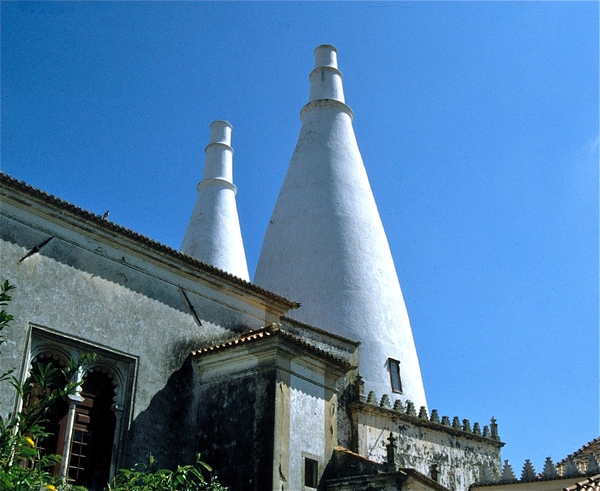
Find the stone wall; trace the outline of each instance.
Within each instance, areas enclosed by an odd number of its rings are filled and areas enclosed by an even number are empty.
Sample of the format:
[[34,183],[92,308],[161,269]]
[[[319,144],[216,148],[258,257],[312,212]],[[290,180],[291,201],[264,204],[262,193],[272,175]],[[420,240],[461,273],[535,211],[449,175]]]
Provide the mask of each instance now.
[[[107,364],[113,359],[125,359],[132,364],[129,392],[124,399],[123,420],[125,438],[121,442],[119,467],[146,460],[151,452],[162,466],[172,466],[194,460],[195,443],[193,430],[197,416],[194,407],[190,352],[194,349],[232,338],[249,329],[257,329],[278,319],[294,304],[228,275],[54,198],[2,176],[0,183],[1,214],[0,219],[0,269],[2,276],[16,286],[9,308],[14,320],[4,334],[6,341],[0,357],[0,373],[13,369],[17,377],[24,378],[31,361],[31,350],[38,332],[55,337],[57,350],[62,344],[65,352],[101,351]],[[0,391],[0,414],[5,415],[19,406],[16,395],[7,384]]]
[[222,483],[234,489],[257,491],[271,489],[273,474],[274,402],[276,383],[276,370],[271,368],[215,381],[196,385],[198,406],[198,417],[196,434],[197,448],[203,459],[211,464]]
[[448,418],[442,418],[443,423],[438,419],[436,410],[431,417],[421,411],[419,415],[409,409],[409,414],[405,409],[386,407],[359,401],[350,404],[357,448],[353,450],[369,459],[379,462],[386,462],[388,439],[391,433],[396,439],[396,463],[402,468],[412,468],[429,477],[433,477],[432,464],[437,466],[437,481],[451,490],[465,490],[473,483],[481,481],[484,475],[499,476],[501,471],[500,449],[503,445],[490,430],[486,431],[487,436],[483,436],[481,431],[477,435],[465,419],[462,425],[457,425],[457,417],[453,427]]

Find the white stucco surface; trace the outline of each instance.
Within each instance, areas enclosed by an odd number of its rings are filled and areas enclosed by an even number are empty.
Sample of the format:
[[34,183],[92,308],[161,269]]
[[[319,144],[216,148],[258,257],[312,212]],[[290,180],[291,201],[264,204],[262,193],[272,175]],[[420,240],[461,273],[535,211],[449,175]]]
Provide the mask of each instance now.
[[327,67],[317,67],[311,74],[310,102],[302,109],[302,129],[265,236],[254,280],[257,285],[298,301],[303,305],[290,316],[296,319],[361,342],[360,351],[360,373],[365,378],[365,391],[375,390],[378,397],[392,391],[386,361],[391,357],[400,361],[403,389],[402,399],[413,401],[418,408],[426,402],[417,355],[408,316],[389,247],[352,127],[352,112],[344,103],[341,81],[332,46],[322,46],[315,51],[316,61],[326,63]]
[[[311,458],[317,458],[321,468],[325,459],[325,432],[326,428],[325,413],[325,390],[322,385],[325,381],[322,375],[320,380],[315,380],[319,385],[312,383],[306,378],[292,375],[290,379],[291,384],[290,391],[290,439],[289,466],[290,472],[289,481],[290,489],[302,489],[303,479],[302,473],[304,456],[309,453]],[[298,373],[309,372],[303,369],[299,364],[292,362],[292,370]],[[312,371],[309,375],[313,381],[317,374]]]
[[237,190],[233,183],[232,170],[231,125],[224,121],[216,121],[211,124],[210,144],[206,147],[206,157],[202,180],[197,187],[198,195],[194,209],[180,249],[184,253],[248,281],[249,277],[235,197]]

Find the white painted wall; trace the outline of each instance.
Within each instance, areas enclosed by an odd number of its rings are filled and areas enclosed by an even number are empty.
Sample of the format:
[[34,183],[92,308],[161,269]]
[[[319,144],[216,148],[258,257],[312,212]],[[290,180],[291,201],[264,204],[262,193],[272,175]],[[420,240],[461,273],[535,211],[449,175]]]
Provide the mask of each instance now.
[[[319,465],[322,471],[325,454],[325,431],[326,427],[325,414],[325,390],[323,386],[325,382],[323,375],[309,370],[297,363],[292,361],[292,372],[307,375],[306,377],[290,376],[290,416],[289,489],[294,490],[302,490],[303,480],[303,452],[319,457]],[[314,379],[318,376],[317,383],[309,382],[308,378]]]
[[211,124],[210,144],[205,148],[206,156],[202,182],[197,185],[198,197],[180,249],[184,253],[245,280],[249,282],[249,277],[235,197],[237,190],[233,184],[232,169],[233,150],[230,145],[231,141],[231,125],[225,121],[216,121]]
[[344,102],[335,49],[328,45],[317,48],[315,55],[317,68],[311,74],[310,102],[301,110],[302,126],[299,138],[266,233],[254,280],[260,286],[300,302],[303,306],[289,315],[293,318],[361,342],[360,351],[360,373],[365,378],[365,391],[374,390],[378,396],[392,391],[386,361],[390,357],[400,360],[403,389],[402,400],[413,400],[417,407],[427,405],[420,370],[408,316],[389,247],[352,127],[352,112]]

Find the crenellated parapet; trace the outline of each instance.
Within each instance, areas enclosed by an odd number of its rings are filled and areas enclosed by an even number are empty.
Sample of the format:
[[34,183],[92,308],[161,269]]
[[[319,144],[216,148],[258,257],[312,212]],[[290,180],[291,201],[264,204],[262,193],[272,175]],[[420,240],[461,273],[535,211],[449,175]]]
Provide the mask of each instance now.
[[433,409],[429,414],[425,406],[420,406],[418,411],[413,401],[397,399],[392,402],[388,394],[384,394],[380,399],[374,391],[370,391],[365,398],[364,393],[364,384],[359,374],[355,382],[354,404],[359,404],[364,411],[381,410],[390,417],[404,419],[419,426],[423,426],[440,431],[453,434],[457,436],[462,436],[500,443],[497,420],[492,416],[489,424],[482,427],[479,422],[471,424],[469,419],[462,419],[457,416],[451,418],[445,415],[440,418],[438,409]]
[[[502,468],[500,450],[504,444],[500,441],[497,422],[493,417],[487,425],[456,416],[441,415],[437,409],[428,410],[424,405],[417,405],[411,400],[385,393],[381,395],[372,390],[366,393],[362,377],[358,375],[350,389],[344,412],[349,416],[349,437],[341,443],[352,451],[370,460],[384,464],[389,468],[412,468],[448,489],[459,490],[467,489],[471,484],[485,480],[492,482],[499,481]],[[393,466],[389,456],[393,454],[394,459]]]
[[[590,454],[586,461],[580,460],[578,464],[572,456],[567,457],[567,458],[555,465],[550,457],[546,458],[542,472],[538,473],[535,469],[530,459],[526,459],[521,471],[520,477],[518,479],[509,460],[505,460],[500,476],[497,478],[483,474],[481,479],[471,488],[477,488],[481,486],[492,486],[497,485],[520,484],[532,483],[540,481],[550,481],[557,480],[564,481],[575,478],[578,479],[591,476],[598,476],[600,473],[600,465],[594,454]],[[561,484],[561,488],[566,487]]]

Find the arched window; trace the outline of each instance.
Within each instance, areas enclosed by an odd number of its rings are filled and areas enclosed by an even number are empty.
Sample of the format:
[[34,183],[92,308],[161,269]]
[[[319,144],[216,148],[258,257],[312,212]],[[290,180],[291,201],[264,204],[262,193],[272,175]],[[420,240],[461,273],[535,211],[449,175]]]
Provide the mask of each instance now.
[[84,375],[84,379],[81,389],[80,395],[83,400],[76,405],[72,433],[67,476],[70,483],[87,487],[89,490],[103,489],[109,480],[116,418],[112,410],[114,391],[112,381],[107,374],[100,371],[90,371]]
[[[42,427],[48,435],[38,442],[42,455],[56,454],[62,456],[63,460],[55,465],[52,474],[57,475],[65,475],[69,483],[86,487],[90,490],[101,490],[105,488],[110,478],[116,419],[113,409],[113,400],[115,396],[115,386],[113,379],[104,371],[92,367],[82,374],[82,382],[76,393],[65,400],[61,399],[55,400],[47,410],[43,418]],[[41,353],[34,360],[31,372],[35,379],[43,373],[54,373],[48,380],[47,391],[64,387],[67,383],[62,370],[67,365],[61,357],[48,353]],[[43,394],[41,387],[34,381],[34,388],[28,400],[24,401],[25,405],[32,404]]]
[[[137,362],[137,358],[114,349],[71,337],[45,327],[31,325],[31,336],[29,373],[44,369],[50,363],[58,369],[67,367],[71,359],[77,360],[84,354],[95,354],[95,358],[74,376],[81,384],[76,393],[63,400],[57,400],[47,412],[45,427],[50,436],[37,443],[46,454],[56,454],[62,456],[62,461],[54,467],[53,474],[65,476],[70,483],[86,487],[90,491],[102,491],[125,459],[127,435],[131,414],[131,405]],[[68,382],[59,376],[51,384],[63,386]]]
[[[48,435],[41,440],[37,442],[40,452],[42,456],[53,454],[61,455],[64,441],[69,409],[68,401],[61,399],[54,401],[43,416],[41,425],[43,429]],[[47,373],[54,367],[53,376],[48,378],[47,382],[46,391],[60,388],[65,386],[67,382],[61,369],[65,368],[66,363],[58,357],[48,353],[42,353],[36,357],[33,363],[31,373],[33,380],[38,380],[43,373]],[[37,382],[33,382],[31,391],[24,402],[25,406],[33,405],[39,397],[44,395],[41,388]],[[58,475],[60,472],[60,462],[54,466],[53,474]]]

